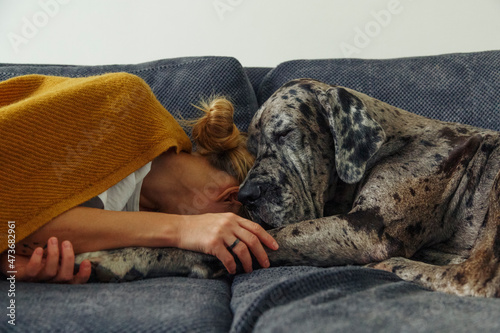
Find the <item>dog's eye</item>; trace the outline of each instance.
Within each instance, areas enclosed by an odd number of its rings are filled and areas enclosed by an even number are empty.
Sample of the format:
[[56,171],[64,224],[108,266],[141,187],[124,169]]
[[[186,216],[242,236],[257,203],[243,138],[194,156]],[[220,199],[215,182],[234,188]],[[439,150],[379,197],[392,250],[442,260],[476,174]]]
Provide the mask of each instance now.
[[286,129],[288,130],[280,131],[275,133],[275,140],[281,144],[285,143],[286,138],[293,132],[293,129]]

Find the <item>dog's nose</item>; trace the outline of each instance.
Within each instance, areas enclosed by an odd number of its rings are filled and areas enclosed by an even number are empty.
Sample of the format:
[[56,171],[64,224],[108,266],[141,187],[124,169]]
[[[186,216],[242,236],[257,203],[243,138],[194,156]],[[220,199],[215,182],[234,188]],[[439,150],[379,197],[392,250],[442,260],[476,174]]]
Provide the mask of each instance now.
[[261,194],[261,188],[259,184],[256,184],[251,182],[247,182],[242,188],[240,188],[238,195],[238,201],[244,204],[252,204],[256,202],[259,198]]

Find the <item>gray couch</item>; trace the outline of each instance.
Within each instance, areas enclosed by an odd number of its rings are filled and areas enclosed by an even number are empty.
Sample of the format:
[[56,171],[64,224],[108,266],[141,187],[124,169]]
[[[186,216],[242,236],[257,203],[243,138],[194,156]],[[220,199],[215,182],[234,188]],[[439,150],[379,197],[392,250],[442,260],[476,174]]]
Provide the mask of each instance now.
[[[400,279],[391,273],[353,266],[326,268],[302,267],[278,267],[218,280],[202,280],[180,277],[158,278],[119,284],[59,285],[16,282],[15,286],[16,330],[21,332],[320,332],[500,332],[500,299],[467,298],[429,291]],[[221,57],[195,57],[163,60],[135,65],[93,66],[67,66],[0,64],[0,80],[30,73],[70,76],[85,76],[107,72],[126,71],[143,77],[151,86],[158,98],[171,113],[188,118],[194,116],[195,109],[190,104],[215,93],[230,95],[236,107],[235,120],[240,129],[245,129],[257,108],[280,86],[291,79],[308,77],[352,88],[407,110],[437,119],[461,122],[500,131],[500,51],[485,52],[383,60],[333,59],[288,61],[274,68],[243,68],[235,58]],[[9,328],[7,313],[9,283],[3,279],[0,283],[3,314],[0,323],[0,332],[6,332]]]

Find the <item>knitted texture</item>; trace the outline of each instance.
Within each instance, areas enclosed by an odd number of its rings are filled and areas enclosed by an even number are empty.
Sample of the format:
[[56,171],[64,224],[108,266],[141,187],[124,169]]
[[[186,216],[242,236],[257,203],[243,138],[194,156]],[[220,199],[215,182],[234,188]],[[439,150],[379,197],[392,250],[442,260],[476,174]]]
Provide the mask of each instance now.
[[[13,330],[5,319],[0,321],[0,332],[28,332],[45,333],[65,332],[80,333],[101,332],[112,333],[135,332],[160,333],[214,333],[229,332],[232,316],[229,306],[231,291],[229,282],[224,280],[166,277],[123,283],[90,283],[78,285],[43,283],[16,282],[16,326]],[[7,294],[10,282],[0,281],[0,289]],[[2,296],[2,300],[7,300],[7,296]]]
[[405,281],[389,272],[353,266],[322,268],[303,266],[275,267],[236,276],[232,284],[231,308],[234,315],[230,333],[259,332],[387,332],[500,332],[500,323],[498,316],[500,299],[473,297],[464,297],[438,292],[431,292],[418,285]]
[[18,242],[63,212],[101,193],[169,148],[176,147],[176,151],[191,150],[190,140],[175,120],[158,101],[147,84],[139,77],[124,72],[84,78],[72,78],[36,75],[21,76],[0,83],[0,166],[0,252],[7,248],[7,221],[15,221],[15,237]]
[[330,84],[344,86],[358,91],[400,108],[429,118],[462,123],[474,126],[500,131],[500,51],[489,51],[459,54],[377,60],[361,59],[341,59],[295,60],[282,63],[268,73],[261,83],[258,94],[259,103],[263,103],[280,87],[288,81],[299,78],[313,78]]

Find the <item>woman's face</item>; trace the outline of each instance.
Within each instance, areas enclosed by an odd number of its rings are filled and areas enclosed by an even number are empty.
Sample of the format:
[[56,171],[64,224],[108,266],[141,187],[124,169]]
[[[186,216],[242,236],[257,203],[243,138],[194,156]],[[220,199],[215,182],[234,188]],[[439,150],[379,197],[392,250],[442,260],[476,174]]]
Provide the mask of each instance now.
[[227,173],[217,169],[212,166],[205,157],[195,154],[179,153],[174,166],[176,168],[174,173],[181,185],[176,196],[168,196],[168,202],[160,203],[160,207],[168,207],[168,213],[186,215],[194,215],[198,214],[228,212],[238,213],[242,205],[237,200],[239,185],[238,181]]

